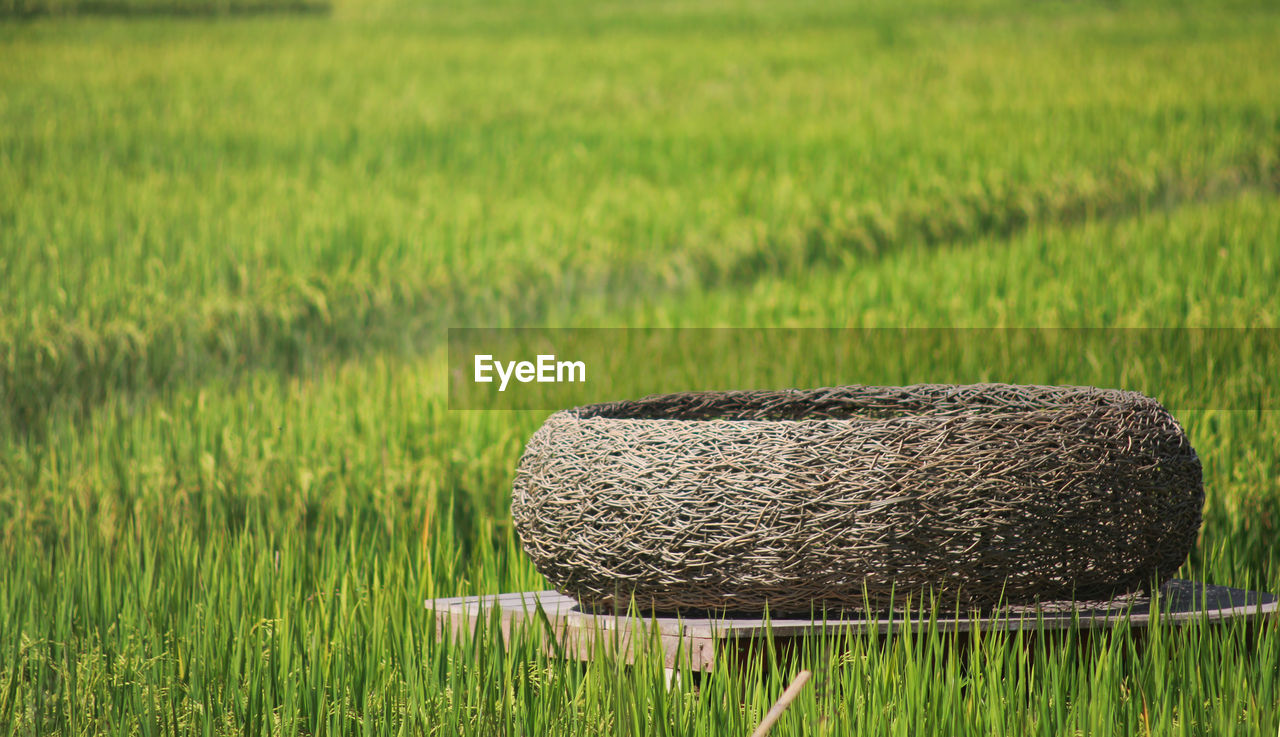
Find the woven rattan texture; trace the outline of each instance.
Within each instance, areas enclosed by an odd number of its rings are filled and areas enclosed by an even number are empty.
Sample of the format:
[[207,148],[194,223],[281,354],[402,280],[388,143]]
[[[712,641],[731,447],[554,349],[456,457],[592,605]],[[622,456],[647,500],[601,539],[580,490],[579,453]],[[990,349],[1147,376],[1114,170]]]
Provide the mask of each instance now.
[[602,609],[636,603],[657,611],[722,609],[737,612],[809,612],[813,607],[889,609],[927,592],[945,607],[984,608],[1003,603],[1106,598],[1169,578],[1186,558],[1200,527],[1203,493],[1200,462],[1178,422],[1156,401],[1139,393],[1089,388],[991,384],[965,386],[847,387],[769,392],[684,393],[582,407],[553,414],[528,442],[515,479],[512,508],[516,529],[539,571],[561,592]]

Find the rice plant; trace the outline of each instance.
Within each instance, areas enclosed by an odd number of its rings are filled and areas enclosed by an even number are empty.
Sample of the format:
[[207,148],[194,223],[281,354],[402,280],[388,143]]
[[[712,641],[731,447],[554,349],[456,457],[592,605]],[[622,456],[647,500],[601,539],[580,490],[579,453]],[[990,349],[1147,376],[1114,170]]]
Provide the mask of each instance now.
[[[934,623],[917,633],[831,632],[788,650],[766,640],[703,675],[682,671],[673,689],[654,641],[629,664],[605,651],[586,663],[557,656],[537,622],[504,639],[488,620],[457,640],[440,640],[425,598],[545,588],[511,528],[508,490],[524,441],[546,413],[449,411],[444,329],[449,326],[1280,327],[1277,179],[1280,18],[1269,4],[926,3],[418,4],[337,2],[331,14],[230,14],[215,21],[150,14],[50,13],[0,24],[0,505],[0,731],[17,734],[749,734],[800,670],[814,674],[771,734],[1274,734],[1280,726],[1280,645],[1275,621],[1135,630],[950,634]],[[1244,402],[1244,384],[1177,383],[1157,361],[1118,367],[1101,356],[1095,374],[1189,398],[1211,391],[1219,401],[1177,411],[1205,465],[1204,531],[1181,577],[1280,593],[1280,413]],[[988,366],[932,355],[803,356],[775,352],[769,383],[804,387],[900,373],[924,380],[1000,380],[1015,374],[1079,380],[1052,352]],[[667,389],[743,382],[741,368],[731,362],[676,366]],[[633,357],[610,369],[617,392],[644,385],[649,368]],[[1274,376],[1275,355],[1245,356],[1256,376]]]

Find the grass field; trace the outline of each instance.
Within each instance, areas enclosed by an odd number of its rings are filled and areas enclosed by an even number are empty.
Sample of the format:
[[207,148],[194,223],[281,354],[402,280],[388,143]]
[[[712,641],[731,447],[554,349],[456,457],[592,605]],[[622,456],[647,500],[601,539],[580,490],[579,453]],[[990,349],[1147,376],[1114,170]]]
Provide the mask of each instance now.
[[[336,2],[331,12],[188,17],[117,13],[0,19],[0,559],[0,731],[22,734],[747,734],[800,667],[817,673],[774,734],[1276,734],[1280,727],[1279,629],[1158,628],[1146,642],[1122,632],[1083,644],[991,635],[959,647],[938,635],[820,643],[796,663],[761,653],[742,667],[725,665],[696,688],[668,691],[656,657],[628,669],[607,658],[581,669],[545,656],[533,631],[506,645],[486,630],[464,643],[437,645],[423,598],[544,587],[511,532],[507,493],[522,444],[546,413],[447,411],[443,348],[446,326],[1280,326],[1280,9],[1269,3],[930,2],[845,4],[724,2],[433,4]],[[1179,411],[1205,466],[1205,528],[1183,576],[1280,592],[1280,411],[1235,408]],[[825,367],[779,354],[777,371],[802,386]],[[732,367],[700,366],[704,379],[731,382]]]

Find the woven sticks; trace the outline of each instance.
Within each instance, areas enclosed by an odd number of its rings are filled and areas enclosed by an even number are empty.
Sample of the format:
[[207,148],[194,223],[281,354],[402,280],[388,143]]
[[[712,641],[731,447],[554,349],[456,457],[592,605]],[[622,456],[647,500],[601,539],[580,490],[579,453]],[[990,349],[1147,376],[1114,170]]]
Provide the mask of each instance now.
[[646,609],[805,612],[815,608],[886,609],[932,594],[941,606],[980,609],[1003,603],[1106,598],[1168,579],[1185,559],[1198,534],[1203,498],[1200,462],[1180,425],[1158,402],[1139,393],[1091,388],[987,385],[848,386],[812,390],[682,393],[577,408],[553,414],[528,442],[514,482],[512,512],[517,531],[537,567],[559,591],[595,608],[625,608],[632,599]]

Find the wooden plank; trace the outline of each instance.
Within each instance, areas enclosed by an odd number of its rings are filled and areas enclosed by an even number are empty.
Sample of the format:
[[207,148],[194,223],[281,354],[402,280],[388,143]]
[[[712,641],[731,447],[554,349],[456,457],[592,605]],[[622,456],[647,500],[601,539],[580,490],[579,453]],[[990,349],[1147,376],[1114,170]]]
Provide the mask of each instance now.
[[[634,639],[656,629],[670,669],[686,657],[694,670],[709,670],[714,663],[717,646],[737,648],[770,632],[774,638],[793,638],[847,628],[887,633],[909,627],[916,632],[929,625],[928,619],[899,614],[868,617],[860,613],[798,618],[775,618],[768,622],[759,617],[681,617],[664,615],[637,617],[585,611],[576,601],[552,590],[427,600],[426,607],[437,614],[437,634],[458,636],[462,627],[472,632],[478,619],[496,610],[504,637],[510,637],[513,626],[537,627],[542,619],[537,612],[540,606],[556,642],[548,645],[578,659],[590,659],[597,648],[621,653],[630,663]],[[936,625],[940,632],[1039,630],[1060,630],[1076,626],[1085,629],[1109,628],[1125,620],[1133,628],[1147,627],[1153,621],[1152,598],[1138,595],[1102,602],[1050,602],[1035,606],[1010,607],[982,616],[938,617]],[[1218,586],[1208,586],[1175,579],[1160,589],[1158,615],[1166,623],[1184,623],[1198,618],[1212,623],[1253,619],[1276,613],[1279,601],[1275,595]]]
[[[937,623],[939,631],[1010,631],[1038,628],[1060,630],[1076,626],[1089,629],[1110,627],[1127,620],[1131,627],[1144,628],[1153,620],[1152,599],[1144,594],[1099,602],[1047,602],[1040,605],[1012,606],[981,616],[939,617]],[[1159,618],[1166,622],[1181,623],[1200,618],[1213,622],[1244,618],[1248,619],[1277,611],[1277,597],[1270,594],[1218,586],[1207,586],[1189,581],[1175,579],[1164,585],[1159,592]],[[881,634],[896,630],[906,625],[916,632],[929,625],[928,619],[899,614],[870,618],[859,615],[845,617],[838,613],[826,619],[827,628],[876,627]],[[719,638],[759,636],[764,629],[764,623],[758,619],[690,620],[690,634],[710,635],[714,632]],[[780,618],[772,620],[769,628],[775,636],[794,636],[810,633],[824,625],[821,616],[815,618]]]
[[537,591],[506,594],[427,600],[426,607],[437,613],[437,632],[443,637],[449,629],[455,637],[461,635],[461,627],[473,632],[479,617],[489,617],[496,608],[503,637],[510,638],[513,626],[536,627],[541,619],[536,612],[540,605],[552,629],[553,640],[566,654],[582,660],[591,659],[597,648],[622,654],[627,663],[633,661],[636,639],[646,637],[656,622],[667,668],[675,668],[686,657],[693,669],[708,670],[713,662],[714,644],[711,638],[697,635],[683,636],[683,629],[670,618],[645,619],[608,614],[596,614],[582,611],[576,601],[553,591]]

